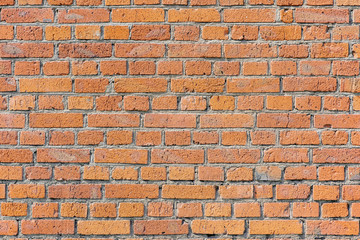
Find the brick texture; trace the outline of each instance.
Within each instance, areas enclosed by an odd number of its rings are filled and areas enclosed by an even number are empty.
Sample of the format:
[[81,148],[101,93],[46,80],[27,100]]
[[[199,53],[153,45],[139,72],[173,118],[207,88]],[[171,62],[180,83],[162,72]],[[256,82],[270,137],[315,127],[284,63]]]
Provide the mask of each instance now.
[[360,17],[360,0],[49,0],[0,0],[0,239],[9,240],[192,240],[297,239],[352,240],[359,239],[360,197],[360,90]]

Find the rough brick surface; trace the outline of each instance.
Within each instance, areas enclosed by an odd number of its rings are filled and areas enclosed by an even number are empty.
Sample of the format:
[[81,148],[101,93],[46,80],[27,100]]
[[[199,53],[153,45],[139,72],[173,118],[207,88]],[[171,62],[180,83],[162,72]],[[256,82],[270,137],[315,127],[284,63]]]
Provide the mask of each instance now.
[[21,0],[0,0],[0,239],[9,240],[193,240],[296,239],[359,240],[360,196],[360,86],[360,17],[360,0]]

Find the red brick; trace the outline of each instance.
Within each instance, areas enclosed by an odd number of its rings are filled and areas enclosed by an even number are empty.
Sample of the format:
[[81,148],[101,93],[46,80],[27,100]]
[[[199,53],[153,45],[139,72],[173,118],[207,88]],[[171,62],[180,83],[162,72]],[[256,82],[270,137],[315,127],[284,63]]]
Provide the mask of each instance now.
[[121,163],[140,164],[146,164],[147,162],[147,150],[137,149],[95,149],[95,162],[98,163]]
[[163,22],[164,20],[164,10],[160,8],[142,8],[130,9],[124,8],[120,8],[118,9],[114,9],[112,13],[112,18],[113,22]]
[[250,231],[250,235],[256,235],[260,234],[265,235],[271,234],[280,235],[300,235],[303,233],[303,229],[302,222],[301,222],[297,220],[250,220],[249,227]]
[[264,216],[267,217],[290,217],[290,205],[289,203],[277,202],[275,203],[271,202],[268,202],[264,203]]
[[349,21],[349,11],[346,9],[315,9],[303,8],[299,8],[295,10],[295,21],[299,23],[348,23]]
[[153,149],[151,152],[151,162],[154,163],[165,163],[169,164],[174,163],[180,164],[178,163],[187,164],[199,164],[204,162],[204,150],[198,149],[181,149],[183,150],[177,149]]
[[194,180],[195,176],[195,171],[194,167],[174,167],[170,166],[169,169],[169,180],[179,181],[184,180],[182,181],[189,180]]
[[129,62],[129,74],[132,75],[154,75],[156,70],[155,71],[156,66],[154,62],[152,61],[133,61]]
[[339,186],[323,185],[314,185],[313,188],[313,198],[315,201],[326,200],[338,200],[339,198]]
[[33,161],[33,154],[31,150],[27,149],[0,149],[0,162],[3,163],[29,163]]
[[196,126],[196,116],[192,114],[165,114],[149,113],[145,115],[144,127],[157,128],[192,128]]
[[119,217],[140,217],[144,216],[144,207],[143,203],[135,203],[121,202],[119,206]]
[[248,199],[253,198],[253,186],[251,185],[225,185],[219,187],[219,193],[221,198],[224,199]]
[[193,111],[206,110],[207,106],[206,98],[198,96],[186,96],[181,98],[181,103],[180,101],[181,106],[181,110],[188,111]]
[[54,20],[54,13],[52,9],[48,8],[6,8],[1,11],[1,16],[2,20],[8,23],[30,23],[43,22],[47,23],[55,21]]
[[335,78],[327,77],[284,77],[283,80],[283,90],[287,92],[303,92],[307,91],[320,92],[328,92],[335,91],[337,85],[336,80]]
[[189,9],[170,9],[168,12],[168,21],[171,22],[220,22],[220,14],[217,9],[209,8],[191,8]]
[[250,202],[248,203],[235,203],[234,206],[234,213],[235,217],[260,217],[261,215],[260,204],[258,203]]
[[167,83],[166,79],[162,78],[123,78],[121,79],[115,79],[115,81],[114,88],[116,92],[123,93],[132,93],[143,92],[150,93],[155,92],[153,93],[160,92],[166,92],[167,88]]
[[309,220],[307,221],[306,222],[306,234],[311,235],[319,235],[317,234],[326,235],[358,235],[359,233],[359,228],[358,221],[345,221],[315,220]]
[[10,198],[45,198],[45,186],[42,184],[10,184],[8,187],[8,194]]
[[[43,31],[42,27],[34,26],[18,26],[17,29],[17,39],[22,40],[34,40],[32,41],[38,40],[42,40],[43,32]],[[8,33],[9,34],[13,33],[9,30]]]
[[225,83],[224,79],[217,78],[197,79],[191,78],[188,78],[184,79],[172,79],[171,82],[171,91],[174,92],[222,92],[224,88]]
[[275,16],[276,14],[275,9],[225,9],[224,12],[224,22],[244,22],[248,23],[265,22],[275,22]]
[[299,184],[297,185],[277,185],[276,188],[276,199],[280,200],[289,199],[306,199],[309,197],[310,193],[310,186],[305,184]]
[[257,40],[258,38],[259,27],[257,26],[250,26],[245,25],[241,26],[233,26],[231,30],[231,38],[237,40]]
[[100,9],[70,9],[64,10],[66,9],[60,9],[58,12],[58,23],[85,23],[92,22],[90,23],[99,22],[109,22],[110,11],[108,9],[104,9],[98,8]]
[[49,58],[53,57],[54,53],[54,45],[51,43],[14,43],[8,42],[10,43],[0,43],[0,57],[9,58]]
[[223,168],[219,167],[211,167],[199,166],[198,169],[198,177],[200,181],[224,181],[224,172]]
[[2,216],[17,217],[26,216],[27,214],[27,203],[13,202],[2,202],[1,205],[1,214]]
[[175,40],[186,41],[195,41],[199,39],[200,28],[197,26],[175,26],[174,31],[174,38]]
[[319,204],[315,202],[294,202],[293,205],[293,217],[297,218],[301,217],[305,218],[314,217],[319,217],[319,212],[320,212],[319,208]]
[[48,188],[48,197],[52,199],[97,199],[101,198],[101,185],[81,184],[66,184],[64,185],[50,185]]
[[254,122],[253,116],[248,114],[224,114],[220,115],[214,114],[208,114],[204,115],[200,115],[200,128],[242,128],[246,127],[248,128],[253,126]]
[[264,151],[264,162],[281,162],[285,163],[287,162],[294,163],[309,162],[308,151],[308,149],[304,148],[271,148]]
[[26,235],[45,234],[51,235],[66,234],[74,234],[75,232],[75,224],[74,220],[22,220],[21,223],[21,230],[22,234]]
[[257,149],[208,149],[208,162],[211,163],[257,163],[260,159],[260,151]]
[[59,215],[59,208],[58,203],[33,203],[32,208],[32,217],[35,218],[57,218]]
[[134,233],[137,235],[176,235],[176,234],[180,235],[187,234],[188,232],[188,225],[187,223],[183,223],[182,220],[135,220],[134,223]]
[[108,198],[135,198],[133,199],[142,198],[149,198],[153,199],[159,197],[159,192],[158,188],[160,188],[156,185],[148,184],[140,184],[142,185],[136,184],[109,184],[105,185],[105,197]]
[[193,143],[196,144],[217,144],[219,141],[219,135],[217,132],[213,131],[202,131],[200,132],[193,132]]
[[215,199],[215,187],[213,186],[208,185],[204,186],[194,185],[163,185],[162,190],[162,198],[171,199]]
[[38,167],[35,166],[31,167],[26,167],[25,170],[26,175],[26,179],[35,180],[46,180],[50,179],[52,175],[52,171],[50,167]]
[[90,114],[92,115],[88,115],[88,126],[91,127],[134,127],[139,126],[139,115],[135,114]]
[[109,218],[107,217],[115,218],[117,215],[116,203],[92,203],[90,206],[90,214],[92,217],[101,218]]
[[1,226],[3,226],[1,230],[0,231],[0,235],[9,235],[13,236],[18,234],[18,222],[15,220],[1,220],[0,222]]
[[289,180],[315,180],[317,179],[316,175],[316,167],[314,166],[301,166],[297,167],[286,167],[284,174],[284,179]]
[[152,25],[148,26],[144,25],[136,25],[132,27],[131,32],[131,39],[136,40],[169,40],[170,38],[170,26],[168,25]]
[[80,220],[77,224],[77,232],[82,235],[113,235],[126,234],[130,234],[130,221],[128,220],[92,220],[86,221]]
[[61,216],[64,217],[76,217],[83,218],[87,217],[87,205],[84,203],[67,202],[65,203],[61,203]]
[[178,203],[177,206],[177,216],[180,217],[188,218],[193,217],[201,217],[203,216],[203,212],[201,203]]
[[209,220],[197,219],[192,221],[192,226],[191,224],[192,231],[196,234],[222,234],[237,235],[241,235],[244,233],[245,229],[245,224],[244,220]]
[[226,58],[264,58],[277,57],[277,47],[275,46],[271,46],[268,44],[258,43],[260,44],[256,44],[250,43],[252,44],[225,44],[224,47],[224,53]]

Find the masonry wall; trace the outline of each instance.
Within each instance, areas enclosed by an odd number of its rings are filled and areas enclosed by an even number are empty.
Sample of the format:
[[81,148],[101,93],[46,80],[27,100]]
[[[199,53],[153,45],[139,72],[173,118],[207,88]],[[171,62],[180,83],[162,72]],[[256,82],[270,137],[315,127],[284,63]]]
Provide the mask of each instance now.
[[359,234],[360,202],[360,113],[359,42],[360,0],[0,0],[0,129],[0,239],[32,239],[65,240],[178,239],[357,239]]

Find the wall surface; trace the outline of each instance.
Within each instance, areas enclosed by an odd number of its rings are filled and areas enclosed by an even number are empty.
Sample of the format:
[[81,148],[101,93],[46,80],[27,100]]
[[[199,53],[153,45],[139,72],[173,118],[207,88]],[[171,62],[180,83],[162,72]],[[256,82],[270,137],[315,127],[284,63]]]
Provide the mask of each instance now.
[[35,239],[62,240],[177,239],[358,239],[360,211],[360,89],[359,66],[360,50],[359,35],[360,15],[360,0],[0,0],[0,238],[22,240]]

